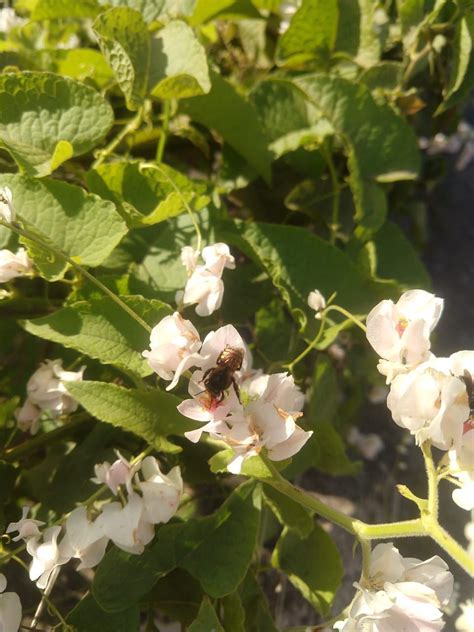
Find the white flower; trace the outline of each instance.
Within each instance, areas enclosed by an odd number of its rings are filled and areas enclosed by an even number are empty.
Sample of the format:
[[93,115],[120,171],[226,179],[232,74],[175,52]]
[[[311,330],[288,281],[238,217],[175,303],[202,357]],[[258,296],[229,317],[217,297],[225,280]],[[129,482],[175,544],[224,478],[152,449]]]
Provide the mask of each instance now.
[[120,502],[113,502],[106,504],[97,520],[98,524],[106,536],[111,539],[116,546],[127,552],[134,554],[141,554],[145,546],[154,538],[154,526],[149,522],[143,519],[144,509],[144,500],[137,494],[133,492],[129,494],[127,503],[124,507]]
[[469,599],[465,602],[460,604],[460,608],[463,613],[456,619],[455,624],[456,630],[459,632],[474,632],[474,599]]
[[469,408],[466,388],[462,380],[452,375],[447,368],[450,360],[438,358],[422,364],[407,373],[397,375],[392,382],[390,392],[387,399],[387,406],[391,411],[394,421],[400,426],[408,429],[419,445],[430,439],[436,447],[446,450],[460,445],[463,432],[463,425],[469,416]]
[[324,297],[319,290],[315,289],[315,290],[310,292],[308,296],[307,302],[310,307],[316,312],[315,317],[317,319],[321,319],[321,312],[325,309],[326,305],[326,301]]
[[[0,219],[6,221],[4,222],[10,223],[15,220],[15,211],[13,205],[13,198],[12,193],[10,188],[6,186],[0,189]],[[1,24],[2,20],[2,11],[6,10],[0,10],[0,32],[2,32],[2,28]]]
[[404,630],[408,632],[436,632],[444,628],[441,607],[448,603],[453,587],[453,577],[444,561],[437,556],[423,562],[414,558],[403,558],[392,544],[378,544],[373,550],[369,570],[369,577],[356,584],[357,594],[351,605],[348,618],[335,624],[335,628],[344,632],[400,632]]
[[230,250],[227,244],[221,242],[213,245],[205,247],[202,252],[202,257],[205,263],[205,269],[215,275],[219,277],[222,275],[224,268],[235,269],[235,258],[230,254]]
[[143,351],[143,356],[147,358],[150,366],[162,379],[172,380],[166,389],[169,390],[176,385],[182,373],[193,365],[199,357],[197,353],[201,346],[199,334],[191,322],[182,318],[182,316],[176,311],[173,315],[164,317],[153,329],[150,338],[150,350]]
[[0,250],[0,283],[8,282],[15,278],[28,275],[32,272],[32,263],[27,254],[25,248],[19,248],[16,253],[16,254],[7,249]]
[[31,537],[40,537],[40,531],[38,527],[43,525],[46,523],[36,520],[27,517],[30,507],[26,506],[22,508],[22,518],[17,522],[13,522],[9,524],[6,530],[6,533],[11,533],[18,530],[18,535],[11,539],[15,542],[21,540],[28,541]]
[[54,526],[45,530],[43,534],[43,539],[42,543],[38,537],[30,539],[27,543],[26,547],[28,552],[33,558],[29,571],[30,580],[36,581],[38,588],[45,589],[52,573],[57,566],[67,563],[70,558],[62,554],[58,546],[57,541],[61,528],[60,526]]
[[85,506],[81,506],[72,511],[66,520],[65,529],[66,533],[59,546],[60,552],[62,556],[68,559],[73,558],[77,558],[81,560],[78,570],[92,568],[98,564],[103,558],[109,540],[105,535],[100,520],[90,521],[87,515],[87,510]]
[[[13,28],[17,26],[21,26],[25,23],[25,19],[18,17],[13,8],[6,7],[1,9],[0,10],[0,33],[8,33]],[[4,188],[9,190],[7,186]]]
[[222,279],[211,272],[207,271],[204,267],[199,266],[188,280],[182,298],[182,302],[186,305],[196,304],[196,314],[200,316],[208,316],[221,307],[224,291],[224,285]]
[[296,420],[302,413],[296,413],[290,414],[270,403],[252,402],[246,407],[244,414],[231,415],[225,422],[230,429],[222,432],[218,437],[224,441],[233,449],[235,456],[226,468],[231,472],[239,474],[245,459],[258,454],[266,447],[268,458],[275,461],[283,460],[292,456],[300,450],[312,435],[312,431],[306,432],[296,424]]
[[68,393],[66,386],[67,382],[82,380],[85,367],[83,367],[77,372],[67,371],[62,368],[62,360],[46,360],[30,378],[27,384],[27,393],[29,402],[41,409],[50,411],[51,415],[55,417],[65,414],[69,414],[73,412],[77,409],[78,405],[77,401]]
[[474,558],[474,522],[468,522],[465,527],[464,532],[465,536],[468,541],[468,544],[467,551],[470,556]]
[[205,247],[202,252],[202,256],[205,265],[196,266],[199,253],[188,246],[183,247],[181,253],[181,260],[186,269],[188,277],[184,292],[178,292],[176,296],[177,302],[187,305],[196,304],[196,313],[200,316],[209,316],[221,306],[224,292],[224,285],[221,278],[224,268],[235,269],[235,260],[226,244],[221,242],[211,246]]
[[7,585],[6,577],[2,574],[0,574],[0,599],[0,630],[3,632],[18,632],[22,618],[22,606],[18,595],[13,592],[4,592]]
[[40,425],[40,420],[41,410],[31,402],[29,398],[27,398],[22,407],[15,410],[15,416],[17,423],[17,427],[23,432],[30,432],[33,436],[38,432]]
[[119,458],[111,465],[108,461],[94,466],[95,477],[90,480],[97,484],[103,484],[107,485],[114,495],[117,495],[118,489],[120,485],[125,486],[128,492],[132,491],[131,486],[133,477],[140,466],[139,462],[133,466],[117,451],[116,452]]
[[460,446],[449,451],[449,464],[450,474],[454,477],[458,479],[460,487],[455,489],[452,494],[453,501],[460,507],[468,511],[474,510],[474,429],[471,429],[463,434]]
[[384,448],[384,443],[380,436],[374,433],[367,433],[369,434],[361,433],[354,425],[351,429],[347,438],[348,442],[359,450],[363,457],[368,460],[375,460],[379,454]]
[[176,513],[183,490],[183,483],[179,466],[173,467],[167,475],[163,474],[156,459],[150,456],[144,459],[141,466],[141,472],[145,480],[141,481],[136,476],[136,482],[142,493],[144,506],[143,517],[144,520],[153,524],[164,523],[168,522],[172,516]]
[[[414,366],[429,359],[431,346],[429,337],[441,315],[443,307],[443,300],[423,290],[410,290],[402,295],[396,305],[390,300],[384,300],[371,310],[366,319],[368,341],[381,358],[388,362],[403,366],[408,365]],[[382,373],[388,374],[386,369]]]

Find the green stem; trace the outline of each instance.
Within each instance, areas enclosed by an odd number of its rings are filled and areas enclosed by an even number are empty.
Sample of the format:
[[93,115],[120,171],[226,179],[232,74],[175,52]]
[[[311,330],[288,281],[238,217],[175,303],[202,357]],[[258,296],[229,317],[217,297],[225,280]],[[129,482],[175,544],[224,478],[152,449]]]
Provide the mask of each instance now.
[[387,539],[407,537],[424,536],[428,536],[420,518],[411,520],[371,525],[361,522],[359,522],[359,535],[363,538],[368,540],[377,539]]
[[16,446],[10,449],[5,450],[1,456],[2,460],[9,462],[13,462],[30,454],[35,452],[44,446],[49,445],[61,438],[68,436],[79,427],[83,425],[91,419],[88,413],[84,413],[66,424],[51,431],[35,437]]
[[438,477],[436,467],[433,460],[431,449],[431,445],[429,441],[425,441],[421,446],[424,459],[428,482],[428,505],[427,510],[431,517],[437,520],[438,514]]
[[290,363],[285,365],[291,373],[292,373],[295,366],[309,354],[312,349],[314,349],[320,340],[324,331],[326,320],[325,313],[322,314],[321,322],[320,327],[317,334],[311,343],[307,346],[305,350]]
[[329,305],[324,311],[325,315],[331,311],[335,311],[344,315],[347,319],[351,321],[359,327],[363,332],[367,331],[365,324],[357,317],[352,314],[344,308],[340,306],[336,305]]
[[360,542],[362,554],[362,576],[361,574],[362,579],[368,580],[370,576],[370,570],[371,548],[370,541],[366,540],[367,539],[360,538]]
[[112,140],[104,149],[99,151],[96,159],[92,165],[92,168],[96,168],[101,165],[108,156],[112,154],[115,148],[119,146],[126,136],[138,130],[143,120],[144,113],[144,109],[143,107],[138,110],[136,115],[129,122]]
[[7,227],[11,230],[19,235],[24,237],[38,245],[47,252],[51,252],[60,259],[68,263],[87,279],[96,286],[149,333],[151,332],[152,328],[122,300],[101,282],[73,259],[55,247],[43,241],[40,237],[33,233],[28,229],[12,225],[0,220],[0,224]]
[[172,178],[169,175],[162,167],[156,164],[146,163],[140,165],[140,170],[149,169],[155,169],[164,176],[179,196],[190,217],[197,235],[197,250],[200,252],[201,249],[202,237],[198,224],[195,218],[195,212],[191,208],[188,202],[183,194]]
[[163,157],[164,151],[168,135],[169,126],[171,111],[171,101],[167,99],[163,103],[163,118],[161,132],[157,148],[156,157],[156,162],[161,164]]
[[427,536],[429,536],[438,544],[472,577],[474,577],[474,558],[455,541],[439,524],[436,519],[429,515],[426,515],[421,518]]

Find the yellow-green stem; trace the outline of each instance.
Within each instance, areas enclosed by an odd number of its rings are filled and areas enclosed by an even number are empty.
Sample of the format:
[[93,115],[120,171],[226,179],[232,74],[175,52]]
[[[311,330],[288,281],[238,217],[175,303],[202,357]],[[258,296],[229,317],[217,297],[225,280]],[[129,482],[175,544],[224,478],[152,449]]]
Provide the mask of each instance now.
[[363,332],[367,331],[365,324],[357,317],[350,313],[349,311],[342,307],[337,305],[329,305],[324,311],[324,315],[331,311],[335,311],[344,315],[347,319],[351,321],[359,327]]
[[312,349],[314,349],[320,340],[324,331],[326,321],[324,314],[321,319],[321,323],[317,334],[313,340],[300,355],[287,365],[285,365],[291,373],[293,371],[294,367],[309,354]]
[[171,101],[167,99],[163,103],[163,115],[162,126],[156,154],[156,162],[161,164],[168,135],[169,126],[171,111]]
[[437,520],[438,514],[438,479],[437,470],[432,457],[431,445],[429,441],[425,441],[421,446],[427,475],[428,485],[428,514]]
[[97,155],[98,157],[92,165],[92,168],[96,168],[101,165],[108,156],[112,154],[116,147],[124,140],[126,136],[138,130],[143,120],[145,109],[143,107],[138,110],[136,115],[130,121],[112,140],[104,149],[99,151]]

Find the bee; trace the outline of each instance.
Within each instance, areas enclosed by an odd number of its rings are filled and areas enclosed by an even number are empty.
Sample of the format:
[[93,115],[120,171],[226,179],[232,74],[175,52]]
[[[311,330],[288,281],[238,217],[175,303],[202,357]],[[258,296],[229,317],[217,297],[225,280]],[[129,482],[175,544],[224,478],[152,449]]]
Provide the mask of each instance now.
[[240,369],[243,363],[244,353],[243,349],[227,346],[218,356],[216,362],[216,366],[209,369],[204,373],[202,381],[206,390],[217,402],[221,402],[225,396],[225,392],[232,385],[240,403],[240,391],[234,376],[234,373]]
[[474,386],[472,377],[469,371],[464,370],[464,374],[461,378],[465,385],[468,397],[468,402],[470,410],[470,414],[468,419],[466,423],[474,427]]

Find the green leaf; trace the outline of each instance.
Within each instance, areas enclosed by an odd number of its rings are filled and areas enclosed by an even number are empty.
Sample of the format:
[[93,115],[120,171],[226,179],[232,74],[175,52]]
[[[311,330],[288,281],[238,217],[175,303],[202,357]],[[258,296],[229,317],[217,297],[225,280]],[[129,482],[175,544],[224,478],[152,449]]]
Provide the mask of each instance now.
[[146,23],[157,21],[166,8],[167,0],[99,0],[99,3],[107,7],[111,6],[114,7],[128,7],[135,10],[141,14]]
[[190,19],[190,25],[195,26],[208,22],[213,19],[228,19],[251,18],[261,18],[260,14],[249,0],[197,0],[193,13]]
[[425,14],[425,0],[396,0],[396,5],[402,29],[402,34],[405,36],[410,30],[419,26],[423,21]]
[[463,101],[470,94],[474,84],[474,53],[473,49],[474,35],[474,6],[471,11],[467,11],[458,23],[456,27],[456,31],[454,40],[453,61],[448,84],[445,90],[444,100],[437,109],[436,114],[439,114]]
[[[86,266],[98,266],[103,262],[127,232],[126,224],[117,213],[113,204],[85,191],[80,187],[57,180],[44,179],[40,180],[18,175],[0,174],[0,186],[7,186],[11,188],[15,207],[20,218],[48,243]],[[69,264],[36,246],[31,253],[42,275],[50,281],[61,277]]]
[[154,605],[160,613],[165,613],[172,621],[178,621],[187,626],[196,618],[203,598],[203,592],[199,582],[188,573],[180,569],[175,569],[160,579],[153,588],[150,597]]
[[295,531],[300,537],[305,537],[313,530],[313,519],[309,512],[298,503],[274,488],[269,486],[264,486],[264,501],[270,508],[280,523],[289,529]]
[[313,529],[307,537],[301,538],[294,532],[285,529],[278,541],[272,556],[272,564],[287,575],[291,582],[303,595],[317,611],[324,615],[328,613],[336,591],[341,582],[343,574],[343,569],[338,550],[332,539],[319,525],[315,524]]
[[[240,594],[246,617],[245,620],[245,632],[278,632],[278,630],[273,622],[265,595],[252,572],[249,572],[246,577],[240,588]],[[234,632],[230,630],[227,632]]]
[[245,613],[240,596],[237,591],[226,596],[221,600],[223,612],[222,617],[223,625],[225,632],[246,632],[244,627],[245,621]]
[[211,73],[212,89],[207,95],[194,97],[181,103],[181,109],[199,123],[218,132],[224,139],[230,145],[249,162],[264,179],[268,182],[271,176],[271,166],[272,155],[267,146],[267,140],[261,128],[256,111],[251,104],[235,90],[233,86],[219,75]]
[[126,98],[127,106],[130,110],[136,110],[140,107],[147,92],[150,61],[150,41],[146,25],[140,13],[133,9],[126,7],[117,7],[109,10],[98,16],[94,23],[93,27],[98,39],[100,47],[115,75],[119,86]]
[[171,22],[158,32],[152,42],[152,54],[150,71],[149,88],[152,95],[162,99],[180,99],[208,93],[211,88],[208,65],[205,50],[195,35],[193,30],[183,21],[176,20]]
[[366,86],[342,78],[321,74],[312,74],[296,78],[294,82],[308,99],[331,124],[343,143],[348,157],[348,164],[351,174],[350,183],[353,190],[356,207],[356,218],[364,230],[377,230],[385,222],[385,206],[381,190],[374,181],[385,182],[415,178],[419,170],[420,159],[415,134],[406,121],[395,113],[389,105],[376,102]]
[[234,244],[255,261],[266,271],[288,306],[295,319],[302,328],[307,327],[310,334],[316,331],[316,321],[313,311],[306,305],[309,292],[317,288],[327,297],[337,291],[337,303],[356,313],[367,312],[383,295],[384,287],[365,276],[363,272],[357,269],[345,253],[303,228],[294,226],[277,225],[255,222],[249,223],[235,222],[222,222],[218,235],[220,239]]
[[376,234],[373,241],[376,252],[376,276],[386,279],[395,279],[400,286],[408,288],[431,288],[431,279],[415,248],[397,225],[392,222],[387,222]]
[[183,568],[199,580],[206,593],[213,598],[220,598],[235,591],[245,575],[251,562],[255,547],[259,525],[261,505],[260,487],[251,481],[242,485],[234,491],[214,514],[198,520],[190,519],[186,523],[165,525],[158,532],[156,540],[140,557],[113,550],[108,553],[98,568],[93,585],[93,593],[99,604],[110,612],[119,611],[141,599],[153,586],[160,577],[177,567]]
[[126,605],[125,609],[118,614],[111,614],[101,609],[91,594],[87,594],[73,610],[69,614],[66,619],[68,623],[74,627],[75,632],[138,632],[140,628],[140,611],[137,605]]
[[84,81],[88,79],[92,79],[98,87],[104,87],[110,83],[113,77],[113,74],[102,54],[97,50],[85,48],[77,48],[66,50],[55,50],[54,57],[55,69],[57,73],[80,81]]
[[382,50],[382,42],[384,31],[384,25],[376,25],[376,12],[382,8],[378,3],[371,0],[358,0],[360,16],[359,29],[359,44],[357,54],[355,58],[356,63],[365,68],[371,67],[379,62]]
[[[110,105],[93,89],[83,84],[64,77],[44,72],[19,72],[0,75],[0,142],[10,153],[22,171],[32,175],[41,177],[50,174],[53,170],[52,160],[58,145],[61,141],[68,142],[72,148],[72,155],[77,156],[87,153],[100,143],[113,125],[113,111]],[[54,165],[58,167],[58,153]]]
[[320,57],[327,58],[334,47],[338,26],[339,12],[337,0],[303,0],[303,3],[291,20],[289,28],[280,38],[277,55],[280,61],[299,64],[311,59]]
[[[142,376],[150,375],[152,371],[140,353],[149,346],[149,333],[126,312],[108,297],[98,299],[92,298],[86,301],[76,303],[47,316],[33,320],[24,321],[23,326],[30,333],[44,339],[59,343],[68,348],[72,348],[104,363],[135,372]],[[156,300],[147,300],[140,296],[129,296],[120,298],[152,327],[158,323],[163,317],[171,313],[171,307]]]
[[[90,170],[87,175],[87,182],[90,190],[104,198],[114,202],[119,206],[125,202],[128,206],[127,210],[129,214],[129,225],[135,227],[152,225],[163,221],[180,214],[187,210],[182,198],[190,205],[193,211],[199,211],[209,203],[210,199],[205,193],[205,186],[201,183],[194,183],[183,174],[166,165],[160,165],[159,169],[151,168],[146,168],[146,163],[123,161],[103,164],[94,170]],[[175,187],[179,189],[179,194]]]
[[180,448],[162,439],[171,435],[183,435],[187,431],[196,428],[196,424],[183,417],[176,409],[181,400],[174,395],[157,389],[146,391],[135,389],[128,389],[114,384],[86,380],[82,382],[75,382],[69,391],[90,414],[100,420],[131,432],[141,437],[158,450],[169,452],[179,452]]
[[207,596],[203,601],[197,617],[189,627],[187,632],[225,632],[218,618],[215,610],[208,600]]
[[332,475],[354,475],[360,468],[360,462],[352,462],[347,456],[344,443],[338,432],[330,422],[321,420],[316,427],[314,436],[319,448],[319,458],[312,464],[319,470]]
[[99,3],[95,0],[80,0],[80,3],[76,0],[37,0],[35,5],[31,14],[31,20],[44,20],[84,18],[94,18],[100,11]]

